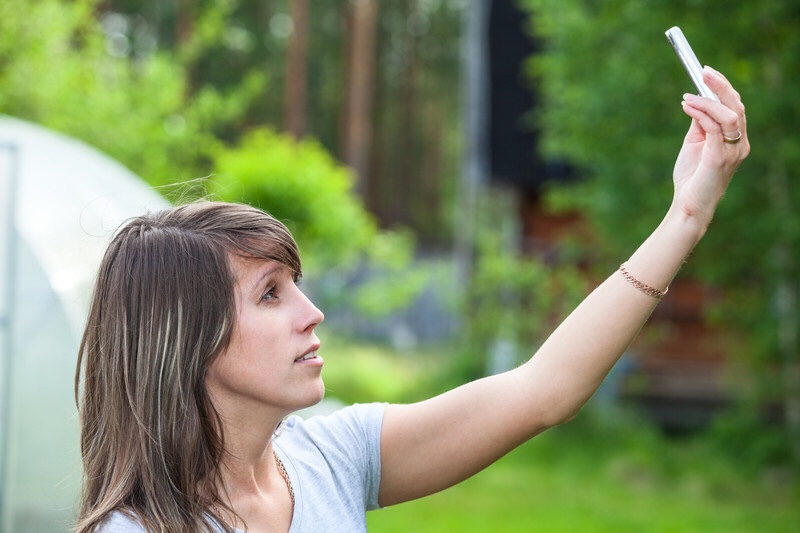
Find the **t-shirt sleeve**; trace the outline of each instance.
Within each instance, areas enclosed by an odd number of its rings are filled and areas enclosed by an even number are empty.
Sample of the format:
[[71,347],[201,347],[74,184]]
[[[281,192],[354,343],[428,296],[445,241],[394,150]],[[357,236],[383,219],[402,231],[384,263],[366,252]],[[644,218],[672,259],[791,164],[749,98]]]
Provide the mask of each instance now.
[[[112,512],[104,522],[95,529],[95,533],[147,533],[144,527],[134,518],[128,514],[119,510]],[[223,532],[211,519],[210,523],[213,531]]]
[[381,475],[380,436],[386,403],[372,403],[370,404],[354,404],[325,417],[316,417],[308,420],[309,430],[321,437],[317,442],[324,442],[324,447],[330,447],[324,452],[332,462],[339,462],[341,467],[347,463],[352,476],[358,477],[364,491],[364,504],[368,510],[379,508],[378,497]]
[[98,533],[145,533],[145,530],[138,521],[126,514],[120,511],[113,511],[106,521],[94,531]]

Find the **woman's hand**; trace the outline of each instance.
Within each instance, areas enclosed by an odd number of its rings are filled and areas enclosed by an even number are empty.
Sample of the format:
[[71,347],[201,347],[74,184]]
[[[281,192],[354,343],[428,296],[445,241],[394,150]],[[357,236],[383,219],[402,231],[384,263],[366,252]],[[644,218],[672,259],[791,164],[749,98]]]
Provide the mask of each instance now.
[[683,111],[693,119],[674,169],[675,198],[673,206],[686,216],[695,220],[704,232],[710,222],[714,212],[729,183],[734,172],[742,161],[749,153],[750,147],[746,129],[745,109],[738,93],[723,75],[709,67],[704,67],[703,80],[720,97],[720,104],[708,98],[689,94],[684,95]]

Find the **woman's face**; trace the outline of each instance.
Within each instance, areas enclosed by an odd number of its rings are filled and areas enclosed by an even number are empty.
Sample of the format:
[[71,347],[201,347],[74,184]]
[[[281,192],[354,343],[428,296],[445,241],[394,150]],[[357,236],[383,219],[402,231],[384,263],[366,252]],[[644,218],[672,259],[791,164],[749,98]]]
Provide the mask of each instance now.
[[259,414],[264,411],[258,407],[273,407],[284,414],[312,405],[320,401],[325,393],[321,373],[324,361],[317,354],[320,344],[314,329],[324,318],[322,312],[300,291],[289,268],[280,262],[234,258],[231,262],[235,277],[236,322],[229,345],[212,364],[207,373],[206,384],[215,404],[223,412],[234,416],[235,412]]

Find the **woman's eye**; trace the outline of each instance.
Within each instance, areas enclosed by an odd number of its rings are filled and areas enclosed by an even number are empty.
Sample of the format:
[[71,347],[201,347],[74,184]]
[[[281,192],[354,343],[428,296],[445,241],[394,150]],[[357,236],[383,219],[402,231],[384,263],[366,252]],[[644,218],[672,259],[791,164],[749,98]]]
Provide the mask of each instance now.
[[277,298],[276,292],[276,288],[272,287],[261,297],[262,301],[269,301],[273,300]]

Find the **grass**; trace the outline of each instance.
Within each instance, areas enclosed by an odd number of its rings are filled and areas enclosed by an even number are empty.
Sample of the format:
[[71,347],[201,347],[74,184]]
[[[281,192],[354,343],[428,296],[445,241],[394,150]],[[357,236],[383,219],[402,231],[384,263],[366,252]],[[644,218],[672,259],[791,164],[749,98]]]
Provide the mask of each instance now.
[[[590,407],[573,422],[545,433],[525,444],[483,472],[457,486],[436,495],[367,514],[370,531],[383,533],[472,532],[637,532],[670,533],[757,532],[800,533],[800,486],[787,470],[760,471],[744,467],[734,457],[702,438],[666,439],[647,422],[628,413],[600,412]],[[343,392],[345,401],[405,401],[429,393],[447,382],[446,372],[453,365],[445,351],[433,351],[425,356],[394,354],[382,347],[333,343],[327,345],[325,377],[332,395]]]
[[586,531],[677,533],[682,532],[797,532],[800,525],[800,507],[797,503],[797,491],[786,486],[778,487],[708,471],[688,468],[666,475],[656,467],[626,455],[624,449],[613,455],[601,454],[590,462],[591,442],[578,443],[584,450],[568,445],[556,453],[551,451],[537,455],[538,439],[562,441],[564,437],[543,435],[476,476],[458,486],[431,497],[370,513],[367,518],[371,531],[386,533],[413,531],[420,533],[456,531],[513,533],[518,532],[563,532]]

